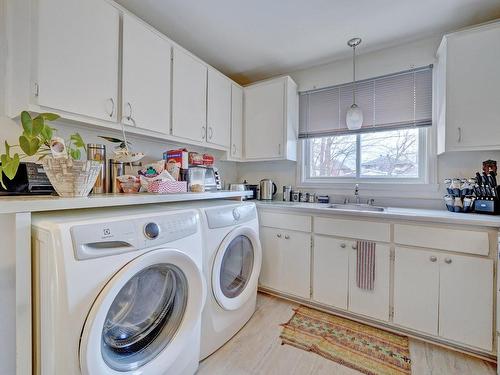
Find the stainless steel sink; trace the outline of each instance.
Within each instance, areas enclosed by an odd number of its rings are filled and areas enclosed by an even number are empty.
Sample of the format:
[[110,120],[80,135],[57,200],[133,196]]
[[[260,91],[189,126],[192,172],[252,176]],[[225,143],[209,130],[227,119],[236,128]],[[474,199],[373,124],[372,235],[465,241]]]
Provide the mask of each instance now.
[[377,212],[381,212],[386,211],[384,207],[375,206],[367,204],[356,204],[348,203],[346,204],[331,204],[328,208],[337,210],[356,211],[366,211]]

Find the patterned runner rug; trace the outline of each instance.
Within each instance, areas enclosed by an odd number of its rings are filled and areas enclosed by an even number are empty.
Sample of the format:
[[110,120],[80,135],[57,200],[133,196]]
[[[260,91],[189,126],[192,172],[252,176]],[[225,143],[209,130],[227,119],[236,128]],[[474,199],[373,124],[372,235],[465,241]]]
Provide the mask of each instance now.
[[321,312],[301,305],[298,309],[294,309],[295,313],[288,323],[282,324],[283,329],[281,334],[282,344],[288,344],[304,350],[314,352],[328,359],[368,375],[392,375],[411,374],[411,364],[408,338],[375,328],[347,319]]

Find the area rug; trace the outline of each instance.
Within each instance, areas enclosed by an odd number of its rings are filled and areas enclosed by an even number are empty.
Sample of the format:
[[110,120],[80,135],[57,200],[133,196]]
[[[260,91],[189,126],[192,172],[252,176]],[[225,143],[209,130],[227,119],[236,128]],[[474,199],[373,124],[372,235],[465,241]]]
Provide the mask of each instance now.
[[295,313],[288,323],[282,324],[283,329],[281,334],[282,344],[287,344],[308,351],[313,352],[323,357],[368,375],[392,375],[411,374],[411,364],[408,338],[365,325],[354,321],[315,310],[301,305],[298,309],[294,309]]

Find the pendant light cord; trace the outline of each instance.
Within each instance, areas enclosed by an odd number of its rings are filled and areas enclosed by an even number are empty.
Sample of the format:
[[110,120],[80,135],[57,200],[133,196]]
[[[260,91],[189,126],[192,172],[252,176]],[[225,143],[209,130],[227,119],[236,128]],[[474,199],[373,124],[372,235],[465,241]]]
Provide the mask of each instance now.
[[356,66],[355,62],[356,54],[355,56],[356,46],[353,46],[353,105],[357,104],[356,103]]

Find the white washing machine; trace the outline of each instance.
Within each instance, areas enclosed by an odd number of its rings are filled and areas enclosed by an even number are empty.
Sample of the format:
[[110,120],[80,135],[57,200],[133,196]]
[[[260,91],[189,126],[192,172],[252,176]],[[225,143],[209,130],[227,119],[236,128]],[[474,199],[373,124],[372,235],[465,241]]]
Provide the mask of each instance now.
[[245,203],[223,202],[207,202],[201,209],[201,216],[205,245],[203,268],[207,284],[207,300],[202,314],[201,359],[205,358],[221,347],[245,325],[255,311],[258,279],[261,267],[262,258],[257,211],[254,203]]
[[206,289],[202,271],[202,235],[198,210],[173,210],[163,206],[154,208],[122,208],[74,211],[34,215],[33,220],[34,301],[35,311],[34,317],[35,373],[47,375],[163,374],[190,375],[196,372],[199,360],[201,315],[206,295]]

